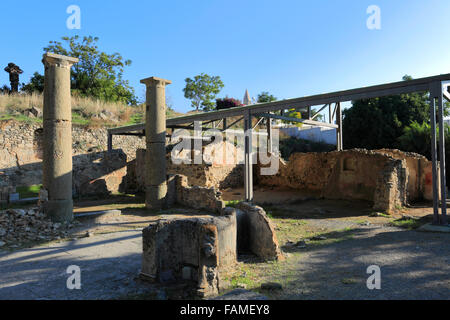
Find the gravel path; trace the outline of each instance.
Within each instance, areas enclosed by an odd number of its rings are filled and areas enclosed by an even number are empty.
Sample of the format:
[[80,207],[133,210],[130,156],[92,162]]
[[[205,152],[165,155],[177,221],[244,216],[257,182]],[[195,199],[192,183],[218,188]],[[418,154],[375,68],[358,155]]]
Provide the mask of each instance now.
[[[283,282],[283,290],[268,295],[272,298],[283,299],[450,299],[450,234],[428,233],[383,226],[359,226],[343,232],[351,234],[353,238],[322,245],[308,245],[306,249],[294,248],[276,279],[268,279]],[[153,292],[151,286],[134,280],[140,271],[142,246],[140,230],[135,230],[97,235],[68,242],[63,242],[12,252],[0,252],[0,299],[110,299]],[[378,265],[381,269],[381,290],[367,290],[366,281],[369,276],[366,272],[369,265]],[[81,290],[69,290],[66,286],[68,275],[66,271],[69,265],[78,265],[81,269]],[[335,228],[340,228],[347,225],[339,223]]]
[[[128,231],[97,235],[68,242],[64,242],[6,253],[0,253],[0,299],[108,299],[125,296],[131,294],[139,294],[147,291],[147,286],[133,280],[140,273],[142,248],[141,231]],[[65,272],[70,265],[78,265],[81,270],[81,290],[68,290],[66,284],[67,280],[70,275]]]
[[[407,231],[393,227],[377,227],[371,226],[352,230],[353,239],[345,240],[326,245],[309,247],[305,249],[297,249],[304,254],[292,254],[288,260],[287,266],[282,273],[280,280],[285,283],[284,290],[271,297],[285,299],[450,299],[450,234],[429,233],[413,231]],[[381,290],[368,290],[366,283],[367,279],[370,275],[366,273],[367,267],[373,265],[378,265],[381,269]]]

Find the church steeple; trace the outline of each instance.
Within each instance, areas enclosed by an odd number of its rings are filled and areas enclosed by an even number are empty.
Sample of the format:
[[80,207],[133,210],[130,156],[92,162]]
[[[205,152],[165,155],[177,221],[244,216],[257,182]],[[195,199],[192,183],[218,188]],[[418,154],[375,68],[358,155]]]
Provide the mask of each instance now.
[[250,96],[247,89],[246,88],[245,94],[243,99],[243,103],[244,105],[248,105],[252,104]]

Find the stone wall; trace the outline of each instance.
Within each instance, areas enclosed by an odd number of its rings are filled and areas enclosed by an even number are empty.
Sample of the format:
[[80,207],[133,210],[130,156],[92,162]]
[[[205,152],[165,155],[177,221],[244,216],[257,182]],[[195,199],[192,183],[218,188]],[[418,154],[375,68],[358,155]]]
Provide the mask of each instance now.
[[[214,164],[174,164],[170,157],[170,152],[167,155],[167,174],[174,175],[180,174],[186,176],[191,186],[213,187],[220,189],[235,187],[243,185],[244,165]],[[145,192],[145,149],[140,149],[136,151],[136,159],[129,162],[128,167],[126,181],[126,190],[131,193],[136,192]]]
[[[374,151],[356,149],[342,152],[293,154],[287,163],[281,159],[278,174],[270,176],[261,176],[259,165],[255,165],[255,183],[277,187],[287,187],[320,197],[335,199],[359,199],[373,202],[376,209],[388,211],[411,202],[422,200],[432,200],[432,164],[424,157],[416,154],[386,149]],[[113,136],[113,148],[124,150],[108,154],[104,152],[107,147],[107,130],[102,128],[96,129],[73,126],[73,135],[74,191],[79,194],[101,194],[119,191],[131,193],[144,192],[145,148],[145,139],[133,136]],[[0,190],[4,187],[30,186],[42,183],[42,130],[41,125],[6,120],[0,122]],[[243,165],[231,165],[223,163],[204,164],[174,164],[168,151],[167,156],[168,175],[182,174],[187,177],[190,186],[197,186],[220,189],[243,186]],[[227,153],[231,152],[233,147],[224,144]]]
[[284,260],[284,257],[279,246],[274,227],[263,208],[244,202],[240,202],[237,206],[236,213],[237,229],[238,249],[245,248],[249,250],[263,260]]
[[[136,157],[136,150],[145,146],[145,139],[133,136],[113,137],[113,144],[116,149],[123,149],[110,155],[104,152],[107,148],[107,130],[103,128],[96,129],[73,126],[73,154],[74,176],[74,191],[105,193],[104,185],[111,192],[117,191],[122,181],[122,177],[126,174],[126,163]],[[0,186],[28,186],[42,183],[42,140],[43,134],[42,125],[37,123],[27,123],[9,120],[0,122]]]
[[412,202],[423,199],[428,200],[433,200],[432,177],[432,162],[427,160],[427,158],[419,154],[407,152],[403,152],[399,150],[385,149],[380,149],[375,151],[399,160],[406,160],[407,177],[408,181],[407,184],[408,200]]
[[204,297],[218,294],[220,283],[220,271],[232,268],[236,263],[236,215],[232,214],[221,216],[164,216],[144,229],[142,233],[143,246],[142,263],[142,273],[145,278],[150,278],[162,283],[185,281],[193,284],[199,296]]
[[[217,213],[221,213],[223,208],[225,208],[225,204],[221,196],[221,192],[212,187],[190,186],[187,177],[182,175],[176,175],[169,178],[168,197],[170,199],[174,199],[167,201],[180,204],[184,206],[196,209],[202,209]],[[175,187],[171,187],[173,183]]]
[[384,150],[370,151],[362,149],[355,149],[341,152],[319,153],[303,153],[293,154],[287,162],[280,159],[280,170],[275,176],[263,176],[259,174],[260,170],[256,170],[258,184],[270,186],[287,187],[300,190],[321,198],[336,199],[355,199],[371,201],[377,210],[391,211],[397,207],[406,205],[407,203],[423,199],[432,200],[431,169],[431,163],[420,155],[393,150]]

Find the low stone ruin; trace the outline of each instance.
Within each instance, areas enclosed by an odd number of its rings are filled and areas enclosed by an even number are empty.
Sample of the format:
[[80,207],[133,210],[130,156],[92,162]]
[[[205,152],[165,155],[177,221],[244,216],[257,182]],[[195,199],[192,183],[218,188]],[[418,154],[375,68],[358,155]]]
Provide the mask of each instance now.
[[[170,151],[167,155],[167,173],[174,175],[180,174],[188,177],[190,184],[205,187],[213,187],[220,189],[230,188],[243,185],[243,165],[225,164],[219,164],[215,163],[209,164],[204,163],[195,165],[179,164],[174,164],[170,157]],[[138,149],[136,152],[136,158],[127,164],[127,175],[124,179],[124,184],[127,192],[145,192],[145,149]]]
[[143,247],[142,274],[155,279],[162,283],[167,283],[183,281],[195,282],[199,296],[204,297],[217,294],[220,280],[220,269],[232,267],[236,262],[236,214],[221,216],[178,217],[167,216],[156,222],[151,224],[143,230]]
[[243,251],[249,251],[261,258],[265,260],[283,260],[284,257],[279,247],[274,227],[263,208],[245,202],[241,202],[237,206],[236,212],[238,229],[237,233],[238,241],[238,250]]
[[320,153],[297,153],[292,155],[288,161],[279,160],[279,170],[277,174],[272,176],[264,176],[259,174],[260,170],[256,170],[258,184],[273,187],[290,188],[318,198],[350,200],[364,200],[372,202],[374,209],[389,212],[413,202],[423,200],[432,200],[432,167],[431,162],[421,155],[394,150],[387,149],[371,151],[363,149],[355,149],[338,152]]
[[175,203],[194,209],[201,209],[217,213],[220,213],[225,206],[225,204],[221,197],[221,192],[212,187],[189,186],[188,179],[186,176],[180,175],[173,175],[168,180],[168,205]]
[[238,250],[248,250],[264,260],[278,260],[283,258],[272,224],[262,208],[246,203],[240,203],[237,208],[226,207],[222,210],[220,215],[182,216],[173,215],[165,216],[153,223],[143,230],[142,274],[145,278],[154,280],[164,284],[184,281],[191,284],[199,296],[204,297],[218,294],[221,283],[221,272],[234,267],[237,261]]

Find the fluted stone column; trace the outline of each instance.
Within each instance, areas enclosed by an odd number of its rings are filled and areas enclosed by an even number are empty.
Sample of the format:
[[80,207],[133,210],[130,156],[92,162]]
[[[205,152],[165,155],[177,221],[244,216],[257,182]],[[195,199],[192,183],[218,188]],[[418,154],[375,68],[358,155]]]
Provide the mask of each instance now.
[[44,205],[44,211],[53,221],[60,222],[72,221],[73,217],[72,184],[72,134],[71,95],[70,88],[71,84],[70,75],[70,69],[73,64],[78,62],[78,59],[51,53],[46,53],[43,57],[43,63],[45,67],[44,98],[43,123],[44,130],[43,157],[43,187],[48,193],[48,200]]
[[146,167],[145,179],[146,191],[146,207],[153,209],[160,209],[165,206],[167,190],[166,157],[166,117],[165,94],[165,86],[172,81],[154,77],[144,79],[140,82],[146,85],[146,124],[145,128],[146,138]]

